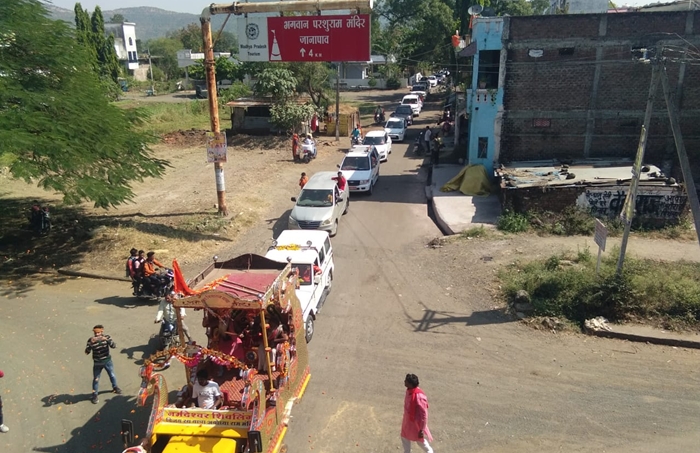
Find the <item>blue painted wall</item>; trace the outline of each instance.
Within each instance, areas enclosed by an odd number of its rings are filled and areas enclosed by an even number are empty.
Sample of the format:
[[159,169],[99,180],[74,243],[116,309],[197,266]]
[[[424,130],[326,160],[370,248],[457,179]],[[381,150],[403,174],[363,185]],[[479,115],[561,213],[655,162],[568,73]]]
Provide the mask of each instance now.
[[[476,43],[477,51],[474,57],[473,73],[470,87],[467,93],[467,111],[469,115],[469,139],[466,152],[466,159],[469,164],[480,164],[485,166],[489,175],[493,175],[494,160],[496,149],[494,125],[499,109],[502,109],[503,99],[503,88],[500,84],[503,77],[499,77],[499,86],[492,89],[479,89],[479,52],[485,50],[502,51],[503,18],[490,17],[475,19],[472,31],[472,42]],[[499,72],[503,72],[505,68],[500,67]]]

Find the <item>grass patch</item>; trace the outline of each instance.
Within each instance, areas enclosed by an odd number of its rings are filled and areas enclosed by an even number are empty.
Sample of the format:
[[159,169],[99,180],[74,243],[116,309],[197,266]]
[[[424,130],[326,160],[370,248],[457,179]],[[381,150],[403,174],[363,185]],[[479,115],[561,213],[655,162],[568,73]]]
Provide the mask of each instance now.
[[600,277],[595,274],[596,263],[588,249],[549,256],[547,259],[524,264],[516,263],[502,269],[499,274],[502,284],[502,291],[509,302],[514,302],[518,289],[529,292],[535,316],[554,316],[563,317],[581,325],[587,319],[602,315],[612,321],[644,320],[669,328],[685,328],[700,326],[700,264],[685,262],[662,262],[626,257],[623,274],[619,277],[615,275],[617,255],[611,252],[601,265]]
[[466,239],[486,237],[490,233],[484,226],[480,226],[476,227],[472,227],[468,229],[462,231],[460,234],[461,237]]
[[530,222],[527,215],[522,214],[507,210],[497,219],[497,228],[502,231],[512,233],[525,232],[529,230],[530,226]]
[[[193,100],[185,102],[169,103],[152,102],[130,101],[122,101],[116,104],[125,109],[135,108],[139,108],[147,113],[148,117],[144,123],[138,129],[149,132],[155,135],[161,135],[180,130],[198,129],[199,130],[209,130],[210,126],[210,121],[208,109],[208,105],[206,100]],[[228,111],[219,110],[223,127],[226,125],[226,120],[229,116]]]
[[0,153],[0,168],[9,167],[14,163],[16,159],[16,155],[8,152],[9,153]]

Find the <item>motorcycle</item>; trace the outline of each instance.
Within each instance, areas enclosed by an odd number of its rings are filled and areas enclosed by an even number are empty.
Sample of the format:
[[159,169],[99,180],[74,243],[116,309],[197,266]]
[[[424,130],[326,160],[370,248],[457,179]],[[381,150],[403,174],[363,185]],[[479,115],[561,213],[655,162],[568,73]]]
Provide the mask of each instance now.
[[31,208],[28,215],[30,229],[37,235],[41,236],[49,233],[51,229],[51,222],[49,210],[48,206],[43,207],[37,203],[34,203]]
[[362,143],[362,137],[360,136],[352,136],[351,139],[351,146],[355,146],[363,144]]
[[303,142],[300,149],[300,153],[299,155],[301,160],[305,163],[309,163],[312,158],[313,160],[316,156],[316,148],[315,143],[307,144]]
[[174,272],[170,269],[162,269],[155,274],[157,282],[153,285],[152,282],[145,283],[145,279],[143,277],[138,284],[138,289],[136,293],[137,297],[148,299],[157,299],[163,297],[173,290],[174,280]]
[[161,322],[161,326],[160,331],[158,336],[159,340],[159,350],[167,350],[176,347],[180,346],[180,340],[176,322],[175,324],[167,321],[164,318]]
[[382,113],[375,113],[374,116],[374,121],[375,125],[380,125],[384,124],[385,120],[385,116],[384,112],[380,112]]

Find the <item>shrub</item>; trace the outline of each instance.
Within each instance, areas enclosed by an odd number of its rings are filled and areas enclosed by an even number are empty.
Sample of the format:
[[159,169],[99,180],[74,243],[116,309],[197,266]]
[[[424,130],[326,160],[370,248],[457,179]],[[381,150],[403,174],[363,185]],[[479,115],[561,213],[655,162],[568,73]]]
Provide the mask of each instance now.
[[524,232],[529,229],[529,222],[527,216],[512,211],[506,210],[502,215],[498,217],[497,224],[497,228],[502,231],[513,233]]
[[386,88],[389,89],[394,90],[400,88],[401,84],[399,80],[394,76],[387,78],[386,84]]
[[377,80],[373,77],[368,80],[368,86],[371,88],[375,88],[377,85]]

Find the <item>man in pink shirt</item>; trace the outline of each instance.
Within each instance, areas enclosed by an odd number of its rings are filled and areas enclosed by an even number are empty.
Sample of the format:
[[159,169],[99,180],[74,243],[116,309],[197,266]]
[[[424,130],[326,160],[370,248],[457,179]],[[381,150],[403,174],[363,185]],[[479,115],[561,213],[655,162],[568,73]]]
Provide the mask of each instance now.
[[404,383],[407,388],[404,405],[404,412],[401,431],[401,435],[404,453],[411,453],[411,442],[416,442],[422,450],[428,453],[433,453],[433,449],[428,442],[433,440],[428,426],[428,409],[429,407],[426,395],[419,387],[419,382],[418,377],[414,374],[407,374]]

